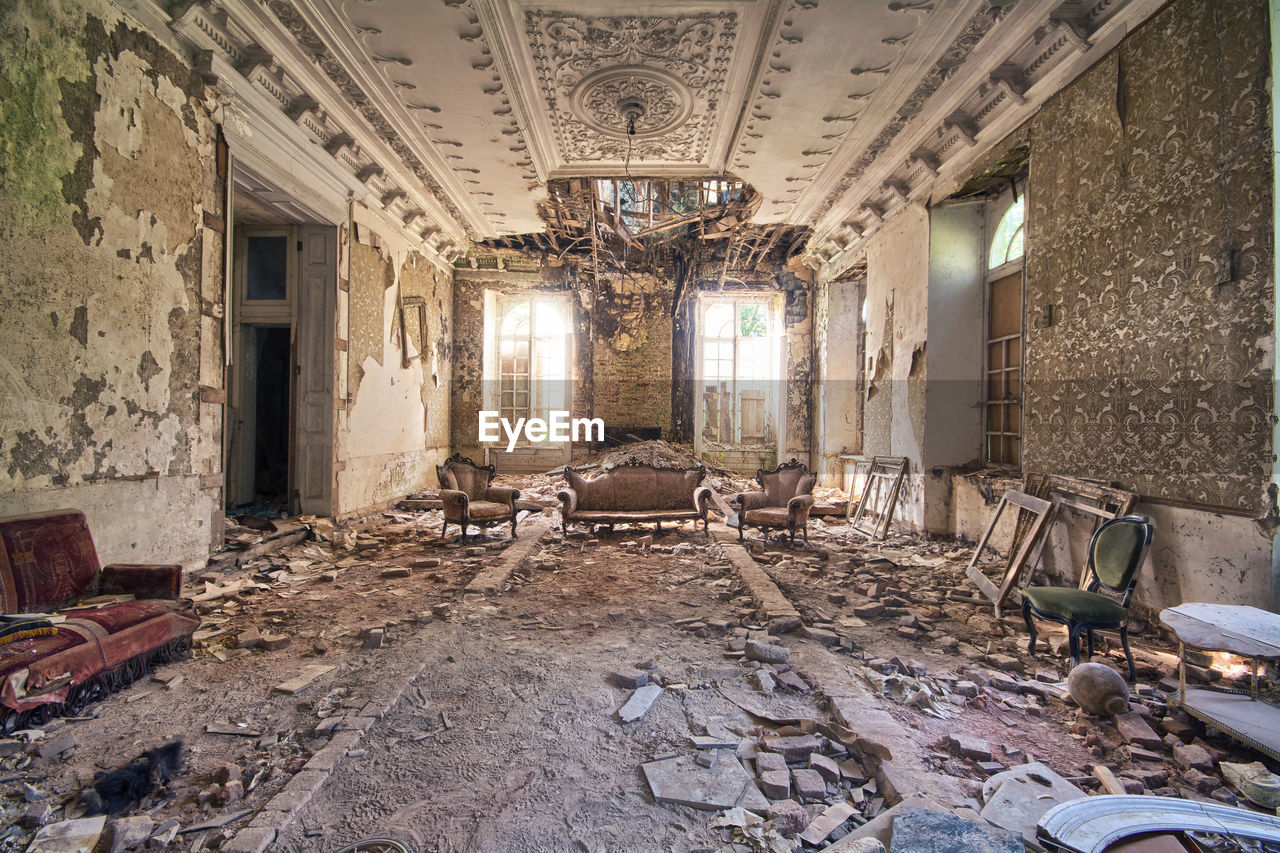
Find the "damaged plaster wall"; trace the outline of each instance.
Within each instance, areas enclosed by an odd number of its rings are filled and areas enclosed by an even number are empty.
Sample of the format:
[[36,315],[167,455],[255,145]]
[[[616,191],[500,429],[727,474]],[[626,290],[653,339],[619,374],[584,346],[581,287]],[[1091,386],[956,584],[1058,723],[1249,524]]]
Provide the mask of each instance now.
[[625,432],[630,428],[658,428],[665,436],[671,432],[672,411],[671,406],[673,321],[671,308],[675,284],[666,276],[638,273],[616,278],[602,278],[591,309],[593,352],[594,416],[602,418],[609,431]]
[[338,395],[346,402],[338,406],[335,460],[336,475],[335,516],[341,518],[377,510],[410,492],[435,483],[434,466],[448,457],[450,398],[453,368],[453,270],[439,267],[360,204],[354,204],[352,228],[343,230],[357,239],[346,241],[340,267],[346,299],[339,299]]
[[923,205],[915,202],[872,236],[867,246],[867,325],[866,332],[867,378],[865,410],[864,453],[908,457],[908,472],[898,504],[897,519],[917,529],[924,525],[924,469],[926,345],[928,335],[929,275],[929,214]]
[[216,111],[201,79],[149,35],[133,28],[106,2],[7,2],[0,19],[0,463],[0,513],[10,514],[68,507],[85,510],[102,561],[204,564],[212,542],[221,540],[222,318],[221,257],[222,190],[215,164]]
[[861,309],[865,280],[860,279],[819,282],[815,285],[814,342],[816,361],[813,382],[817,411],[815,445],[820,450],[819,485],[838,488],[843,482],[844,466],[840,458],[841,453],[858,454],[862,447],[861,424],[862,395],[859,371],[862,360],[861,345]]
[[1267,12],[1262,3],[1179,0],[1127,39],[1121,47],[1047,105],[1033,120],[1028,252],[1025,456],[1028,469],[1106,478],[1147,496],[1260,513],[1262,486],[1270,480],[1274,337]]
[[[1264,512],[1263,488],[1270,480],[1274,322],[1273,239],[1267,23],[1263,4],[1178,0],[1137,31],[1106,59],[1048,104],[1033,120],[1028,220],[1025,469],[1107,479],[1146,496],[1190,506],[1138,505],[1157,524],[1155,542],[1136,594],[1139,606],[1154,609],[1193,599],[1270,606],[1271,534],[1240,513]],[[1070,566],[1060,547],[1046,561]],[[1237,515],[1207,511],[1211,507],[1230,508]]]

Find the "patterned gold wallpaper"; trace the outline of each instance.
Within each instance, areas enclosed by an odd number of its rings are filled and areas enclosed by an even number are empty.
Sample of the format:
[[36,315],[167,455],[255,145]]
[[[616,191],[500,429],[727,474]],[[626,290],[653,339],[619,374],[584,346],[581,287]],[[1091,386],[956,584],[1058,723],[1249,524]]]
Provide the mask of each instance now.
[[1028,213],[1025,469],[1112,480],[1145,495],[1254,512],[1271,469],[1273,298],[1272,203],[1266,6],[1261,0],[1178,0],[1044,108],[1033,121]]

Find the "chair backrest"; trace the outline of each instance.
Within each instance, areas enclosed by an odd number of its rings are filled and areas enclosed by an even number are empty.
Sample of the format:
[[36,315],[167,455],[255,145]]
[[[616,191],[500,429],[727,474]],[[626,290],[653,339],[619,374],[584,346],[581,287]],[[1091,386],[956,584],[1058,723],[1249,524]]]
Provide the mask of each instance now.
[[816,476],[808,471],[807,466],[794,458],[771,471],[757,470],[756,479],[766,494],[766,498],[768,506],[785,506],[791,498],[811,493],[816,483]]
[[1153,526],[1147,516],[1133,514],[1105,521],[1094,534],[1089,547],[1088,564],[1094,578],[1088,588],[1095,591],[1099,584],[1113,591],[1123,593],[1123,603],[1126,607],[1137,580],[1137,573],[1142,564],[1146,550],[1152,540]]
[[465,492],[470,500],[482,500],[497,470],[494,465],[482,466],[456,452],[442,465],[436,467],[441,488]]

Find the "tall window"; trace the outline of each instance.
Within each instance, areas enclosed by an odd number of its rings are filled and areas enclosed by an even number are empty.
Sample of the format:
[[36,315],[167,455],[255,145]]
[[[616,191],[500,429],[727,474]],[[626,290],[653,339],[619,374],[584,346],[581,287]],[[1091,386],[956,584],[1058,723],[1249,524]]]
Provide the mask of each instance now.
[[499,300],[500,321],[497,331],[497,348],[498,388],[500,416],[515,424],[519,418],[537,417],[546,418],[550,410],[568,410],[569,325],[565,301],[527,297],[506,297]]
[[757,299],[707,299],[701,309],[703,409],[702,439],[724,444],[766,444],[774,440],[774,430],[771,417],[772,393],[776,384],[776,319],[770,302]]
[[1022,403],[1023,274],[1024,195],[1008,205],[995,228],[988,255],[988,289],[985,402],[986,422],[986,461],[991,464],[1016,466],[1021,463]]

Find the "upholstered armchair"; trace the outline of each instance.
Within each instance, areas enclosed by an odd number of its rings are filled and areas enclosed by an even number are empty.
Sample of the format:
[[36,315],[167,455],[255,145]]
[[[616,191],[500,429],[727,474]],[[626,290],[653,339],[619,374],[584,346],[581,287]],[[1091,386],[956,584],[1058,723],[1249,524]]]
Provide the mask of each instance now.
[[793,545],[797,529],[802,531],[806,543],[809,512],[814,502],[812,491],[816,482],[816,476],[808,471],[807,466],[793,458],[770,471],[758,470],[756,476],[762,490],[740,493],[730,502],[737,507],[739,540],[744,539],[744,529],[747,525],[763,528],[786,528]]
[[440,532],[443,539],[450,523],[460,524],[462,534],[462,542],[466,542],[468,525],[474,524],[481,528],[510,521],[512,538],[516,538],[517,514],[515,503],[521,492],[516,489],[490,485],[496,470],[492,465],[482,466],[455,452],[437,471],[441,486],[439,494],[443,504],[444,523]]

